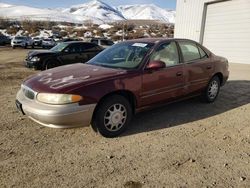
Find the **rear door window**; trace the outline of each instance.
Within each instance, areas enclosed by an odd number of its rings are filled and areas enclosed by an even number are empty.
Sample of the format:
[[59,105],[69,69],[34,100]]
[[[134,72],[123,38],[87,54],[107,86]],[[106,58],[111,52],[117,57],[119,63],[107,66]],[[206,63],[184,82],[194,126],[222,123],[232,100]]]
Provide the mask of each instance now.
[[201,56],[198,48],[196,44],[188,41],[180,41],[179,44],[180,47],[182,52],[183,56],[185,62],[193,61],[201,58]]

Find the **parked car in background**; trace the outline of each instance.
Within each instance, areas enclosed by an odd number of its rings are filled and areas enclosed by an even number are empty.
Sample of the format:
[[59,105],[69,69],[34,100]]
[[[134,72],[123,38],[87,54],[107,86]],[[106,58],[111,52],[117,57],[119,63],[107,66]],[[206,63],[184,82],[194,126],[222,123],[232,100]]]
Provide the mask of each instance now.
[[39,70],[43,70],[52,68],[63,65],[75,63],[85,63],[96,55],[103,50],[100,46],[97,45],[92,43],[80,42],[63,42],[65,43],[60,43],[56,45],[56,46],[49,50],[45,50],[31,51],[28,54],[28,55],[25,60],[25,65],[30,68],[38,69]]
[[42,48],[51,48],[55,46],[57,44],[53,38],[46,38],[42,40]]
[[4,35],[0,35],[0,45],[3,45],[10,44],[11,41],[10,38]]
[[33,43],[33,41],[31,37],[25,36],[15,36],[11,41],[11,45],[13,49],[17,47],[21,47],[25,48],[30,47],[34,48]]
[[103,47],[104,48],[106,48],[111,46],[115,43],[113,41],[105,38],[93,38],[89,41]]
[[215,55],[203,46],[193,41],[184,39],[141,39],[118,43],[100,53],[85,64],[76,64],[69,66],[64,66],[42,72],[27,79],[23,83],[17,95],[16,103],[19,110],[37,122],[43,125],[56,128],[66,128],[78,126],[87,126],[91,124],[95,130],[98,130],[104,137],[112,137],[120,135],[127,127],[134,113],[147,108],[151,108],[157,105],[199,95],[202,95],[204,100],[209,103],[214,102],[219,94],[220,87],[224,85],[227,80],[229,75],[227,59]]
[[65,42],[78,41],[82,41],[80,39],[76,38],[65,38],[60,41],[57,42]]
[[39,37],[34,37],[33,40],[33,46],[37,46],[38,47],[42,46],[42,41],[43,39]]

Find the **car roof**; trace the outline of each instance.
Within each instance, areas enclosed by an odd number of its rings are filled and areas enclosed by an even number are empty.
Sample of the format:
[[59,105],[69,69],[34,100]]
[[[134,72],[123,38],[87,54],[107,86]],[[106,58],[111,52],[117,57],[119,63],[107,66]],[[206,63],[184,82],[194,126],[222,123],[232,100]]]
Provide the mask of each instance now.
[[144,43],[142,42],[153,43],[157,43],[161,42],[174,41],[183,40],[195,42],[195,41],[189,39],[175,38],[142,38],[138,39],[129,40],[126,42],[137,42]]

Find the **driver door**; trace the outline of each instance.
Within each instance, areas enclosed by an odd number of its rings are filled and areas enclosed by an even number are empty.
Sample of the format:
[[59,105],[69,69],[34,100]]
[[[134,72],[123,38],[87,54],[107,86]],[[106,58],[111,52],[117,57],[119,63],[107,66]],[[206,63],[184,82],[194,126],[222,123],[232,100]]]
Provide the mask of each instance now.
[[77,44],[71,44],[62,52],[61,53],[58,58],[59,58],[64,65],[69,64],[75,63],[79,63],[81,61],[79,49],[80,46]]
[[152,70],[145,68],[142,78],[142,85],[141,104],[144,106],[169,100],[182,96],[184,93],[184,66],[180,62],[178,50],[176,42],[168,42],[160,45],[151,55],[148,63],[151,61],[161,61],[165,63],[167,67],[160,69],[156,70]]

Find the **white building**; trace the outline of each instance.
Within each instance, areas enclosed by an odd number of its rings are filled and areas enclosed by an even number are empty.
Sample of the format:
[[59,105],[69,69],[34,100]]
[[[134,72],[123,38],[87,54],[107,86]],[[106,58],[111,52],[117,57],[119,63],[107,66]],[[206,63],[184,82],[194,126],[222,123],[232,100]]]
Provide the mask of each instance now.
[[175,29],[175,38],[188,38],[199,42],[209,49],[214,53],[228,58],[229,62],[242,63],[250,64],[250,0],[177,0],[176,20]]

